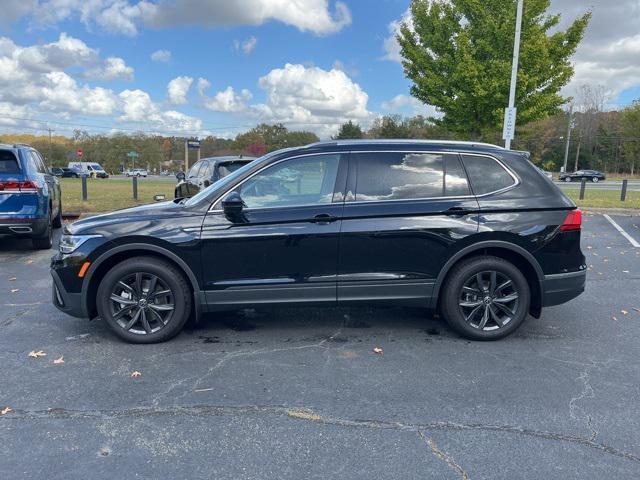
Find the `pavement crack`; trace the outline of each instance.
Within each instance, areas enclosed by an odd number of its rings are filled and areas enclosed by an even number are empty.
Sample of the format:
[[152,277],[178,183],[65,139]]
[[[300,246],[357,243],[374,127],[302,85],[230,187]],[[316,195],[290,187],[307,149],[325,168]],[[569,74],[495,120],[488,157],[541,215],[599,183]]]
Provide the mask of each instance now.
[[425,435],[422,431],[418,431],[418,434],[422,440],[426,442],[427,445],[433,454],[438,458],[446,463],[453,470],[464,480],[469,480],[469,476],[465,470],[446,452],[440,449],[433,439]]
[[[578,395],[571,398],[568,405],[570,416],[573,420],[580,421],[586,418],[587,427],[591,432],[591,440],[595,442],[598,432],[594,429],[592,416],[585,411],[584,408],[579,406],[578,403],[586,399],[591,399],[595,397],[595,393],[590,381],[590,370],[599,366],[597,363],[592,363],[584,368],[582,372],[576,380],[580,381],[583,386],[581,391]],[[578,413],[582,410],[582,414]]]
[[580,445],[610,455],[640,464],[640,456],[597,441],[594,436],[588,437],[537,430],[514,425],[475,423],[459,423],[446,421],[423,423],[415,423],[370,419],[348,419],[322,415],[309,408],[278,405],[196,405],[186,406],[173,405],[164,407],[154,406],[147,406],[124,409],[110,409],[76,410],[60,408],[41,410],[22,410],[16,407],[10,414],[0,417],[0,426],[7,421],[60,419],[64,420],[89,419],[111,420],[116,419],[177,416],[181,415],[200,416],[209,416],[265,414],[282,416],[297,421],[307,421],[325,425],[354,428],[387,429],[419,433],[433,431],[479,431],[504,433],[530,437],[539,439]]

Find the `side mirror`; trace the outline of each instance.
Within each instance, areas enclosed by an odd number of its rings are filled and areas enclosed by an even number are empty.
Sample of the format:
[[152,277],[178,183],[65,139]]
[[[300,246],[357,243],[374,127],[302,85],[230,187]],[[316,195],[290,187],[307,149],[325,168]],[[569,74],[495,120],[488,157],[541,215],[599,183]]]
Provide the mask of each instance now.
[[222,201],[223,210],[226,216],[230,218],[236,218],[241,215],[245,204],[238,192],[234,191],[228,194]]
[[177,173],[176,177],[178,181],[183,181],[185,179],[185,175],[184,172],[181,172]]

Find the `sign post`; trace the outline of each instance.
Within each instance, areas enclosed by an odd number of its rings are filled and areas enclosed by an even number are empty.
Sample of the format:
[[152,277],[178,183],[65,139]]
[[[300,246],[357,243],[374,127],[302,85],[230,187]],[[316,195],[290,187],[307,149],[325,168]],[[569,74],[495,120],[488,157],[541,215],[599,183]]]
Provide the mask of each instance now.
[[127,157],[131,158],[132,162],[132,169],[135,168],[135,159],[139,157],[139,154],[135,151],[130,151],[127,155]]
[[[505,148],[510,149],[511,145],[511,141],[514,137],[516,112],[515,105],[515,99],[518,67],[522,19],[523,15],[523,0],[518,0],[517,9],[515,35],[512,66],[509,101],[509,105],[505,113],[505,120],[504,133],[510,133],[510,135],[503,134],[503,138],[505,141]],[[513,114],[511,130],[507,130],[508,116]]]
[[197,139],[185,140],[185,175],[187,172],[189,167],[189,163],[188,159],[189,155],[189,150],[197,150],[197,158],[196,162],[200,160],[200,150],[201,144],[200,140]]
[[[514,139],[515,133],[516,116],[517,110],[516,108],[506,108],[505,111],[503,131],[503,139],[509,142]],[[510,145],[506,147],[508,149]]]

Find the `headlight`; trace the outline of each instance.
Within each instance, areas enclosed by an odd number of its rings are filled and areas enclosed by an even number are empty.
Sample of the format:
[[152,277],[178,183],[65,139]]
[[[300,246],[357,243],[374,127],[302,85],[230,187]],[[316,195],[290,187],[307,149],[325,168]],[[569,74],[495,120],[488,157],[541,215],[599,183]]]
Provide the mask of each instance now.
[[72,253],[74,251],[84,243],[89,240],[93,238],[99,238],[103,236],[99,235],[71,235],[65,234],[61,236],[59,245],[59,249],[61,253],[66,254]]

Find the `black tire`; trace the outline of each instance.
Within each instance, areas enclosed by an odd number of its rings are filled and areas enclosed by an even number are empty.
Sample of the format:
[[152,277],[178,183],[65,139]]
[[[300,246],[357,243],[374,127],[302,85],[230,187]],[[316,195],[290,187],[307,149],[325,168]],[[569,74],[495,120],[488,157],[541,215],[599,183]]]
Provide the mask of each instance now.
[[[148,257],[135,257],[115,265],[103,278],[98,288],[96,301],[98,314],[118,337],[130,343],[144,344],[164,342],[174,337],[179,333],[190,316],[192,305],[192,294],[186,279],[172,264],[156,258]],[[115,295],[125,303],[111,299]],[[123,283],[130,287],[128,289],[120,287]],[[158,292],[169,292],[159,297]],[[151,288],[153,276],[157,279]],[[147,292],[143,289],[146,284]],[[163,300],[162,304],[157,302]],[[152,292],[147,291],[153,288]],[[133,318],[138,314],[137,319]]]
[[[440,303],[442,315],[451,327],[464,337],[475,340],[495,340],[508,336],[519,328],[528,315],[531,295],[528,283],[521,271],[513,264],[501,258],[488,256],[470,258],[453,267],[442,289]],[[478,285],[482,283],[482,291]]]
[[592,177],[592,179],[591,179],[593,183],[598,183],[599,181],[598,177]]
[[46,250],[51,248],[53,244],[53,227],[51,215],[51,209],[50,209],[48,218],[47,227],[41,235],[32,237],[32,248],[40,250]]
[[566,177],[565,176],[564,181],[568,183],[572,181],[571,177]]
[[57,217],[54,217],[52,224],[55,229],[63,227],[62,226],[62,222],[63,224],[62,217],[62,204],[60,199],[59,204],[58,212],[56,216]]

